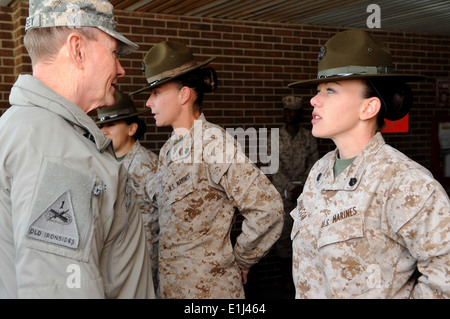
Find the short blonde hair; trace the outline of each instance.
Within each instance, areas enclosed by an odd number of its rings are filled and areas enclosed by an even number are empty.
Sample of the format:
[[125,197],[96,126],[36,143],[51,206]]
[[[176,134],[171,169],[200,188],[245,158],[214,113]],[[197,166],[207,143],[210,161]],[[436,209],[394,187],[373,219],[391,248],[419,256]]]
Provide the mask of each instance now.
[[64,26],[59,26],[57,27],[51,27],[31,29],[24,35],[24,44],[30,56],[33,66],[39,61],[43,61],[47,62],[52,61],[64,44],[69,34],[75,32],[85,37],[89,40],[97,40],[97,29],[93,27],[72,28]]

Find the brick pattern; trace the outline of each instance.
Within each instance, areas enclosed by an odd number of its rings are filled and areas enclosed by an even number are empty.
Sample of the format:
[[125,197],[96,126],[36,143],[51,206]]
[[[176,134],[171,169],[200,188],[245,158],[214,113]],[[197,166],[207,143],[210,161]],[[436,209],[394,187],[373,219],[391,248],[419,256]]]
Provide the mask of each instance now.
[[[286,94],[299,94],[308,102],[315,90],[290,90],[286,85],[293,81],[314,77],[316,73],[316,59],[320,46],[332,36],[343,29],[330,27],[236,21],[143,13],[133,13],[116,10],[118,30],[140,45],[140,50],[121,59],[127,75],[119,81],[119,88],[127,93],[146,84],[140,69],[144,54],[156,43],[166,40],[180,41],[191,47],[200,61],[216,55],[216,59],[211,65],[218,71],[219,85],[218,91],[205,95],[204,112],[209,120],[225,127],[246,129],[250,127],[261,128],[279,127],[282,123],[281,110],[281,97]],[[449,55],[450,36],[441,35],[397,32],[371,31],[374,35],[388,45],[393,54],[397,72],[420,74],[435,78],[450,78]],[[31,72],[30,60],[23,45],[24,23],[28,13],[28,2],[16,0],[11,7],[0,7],[0,40],[1,44],[0,69],[0,115],[7,109],[9,91],[18,74]],[[435,107],[435,84],[433,78],[421,83],[412,85],[415,93],[415,106],[410,115],[410,133],[386,135],[387,141],[426,167],[431,167],[430,155],[431,117],[450,115],[448,108]],[[142,141],[145,146],[157,153],[172,129],[155,127],[153,119],[149,113],[146,119],[148,130]],[[334,144],[327,140],[319,140],[321,154],[334,148]],[[147,91],[134,96],[137,107],[144,107],[147,96]],[[309,126],[311,107],[304,107],[305,126]]]

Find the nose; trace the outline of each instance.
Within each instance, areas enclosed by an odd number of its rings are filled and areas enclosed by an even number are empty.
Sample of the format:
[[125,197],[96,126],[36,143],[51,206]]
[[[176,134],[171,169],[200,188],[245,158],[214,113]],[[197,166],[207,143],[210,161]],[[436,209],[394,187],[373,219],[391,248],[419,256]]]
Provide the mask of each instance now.
[[106,135],[108,134],[108,130],[107,130],[106,126],[104,126],[101,128],[101,130],[105,136]]
[[116,65],[117,73],[117,77],[123,77],[125,74],[126,73],[124,69],[118,59],[116,59],[117,67]]
[[319,107],[320,105],[320,101],[319,94],[321,93],[317,93],[316,95],[311,98],[310,103],[313,107]]
[[146,107],[150,108],[154,107],[153,99],[152,97],[152,93],[146,102]]

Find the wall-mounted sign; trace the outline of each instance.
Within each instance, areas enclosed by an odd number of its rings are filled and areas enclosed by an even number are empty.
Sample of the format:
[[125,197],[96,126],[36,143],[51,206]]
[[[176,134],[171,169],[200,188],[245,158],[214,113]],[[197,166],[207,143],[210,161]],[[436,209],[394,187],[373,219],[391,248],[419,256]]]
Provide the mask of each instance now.
[[407,133],[409,129],[409,114],[408,114],[400,120],[394,121],[385,120],[386,125],[384,129],[380,132],[385,133]]
[[446,78],[440,78],[436,79],[436,106],[439,107],[446,107],[450,106],[450,79]]

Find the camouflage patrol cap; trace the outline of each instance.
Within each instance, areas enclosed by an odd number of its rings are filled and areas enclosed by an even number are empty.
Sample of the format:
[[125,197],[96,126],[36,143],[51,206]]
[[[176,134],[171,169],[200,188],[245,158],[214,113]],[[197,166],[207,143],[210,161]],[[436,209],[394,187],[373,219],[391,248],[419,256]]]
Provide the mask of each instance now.
[[105,0],[73,0],[69,1],[65,0],[29,0],[29,16],[26,20],[25,31],[36,28],[63,26],[73,27],[77,28],[84,27],[95,27],[99,29],[118,40],[121,44],[119,54],[124,55],[132,52],[138,49],[138,45],[132,42],[116,31],[116,23],[114,19],[114,9],[111,3]]
[[294,96],[292,95],[287,95],[289,96],[285,96],[282,98],[283,106],[285,109],[298,110],[302,109],[303,103],[303,101],[301,97]]

